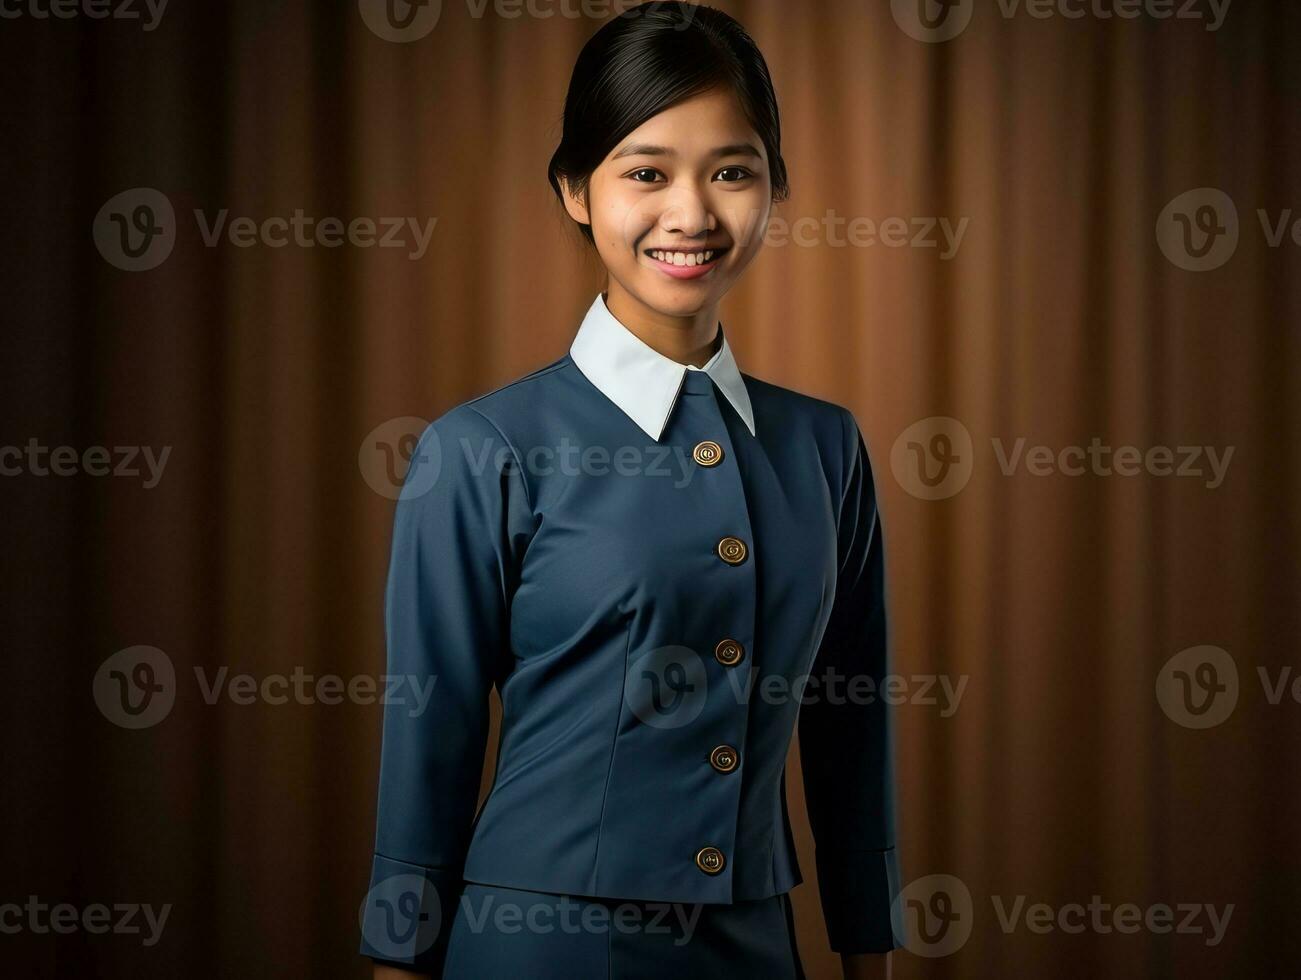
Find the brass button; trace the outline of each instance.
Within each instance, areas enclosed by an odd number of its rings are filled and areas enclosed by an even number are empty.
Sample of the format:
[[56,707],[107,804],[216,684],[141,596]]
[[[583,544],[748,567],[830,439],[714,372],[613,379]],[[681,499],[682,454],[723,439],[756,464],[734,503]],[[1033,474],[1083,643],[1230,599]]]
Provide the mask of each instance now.
[[701,442],[694,447],[693,456],[696,462],[703,466],[712,467],[722,460],[724,454],[721,446],[713,441],[706,440]]
[[704,846],[696,853],[695,860],[698,867],[706,873],[713,875],[719,873],[724,869],[725,859],[721,851],[713,846]]
[[742,645],[733,639],[728,638],[721,641],[716,645],[715,656],[718,661],[725,666],[734,666],[742,660],[744,655],[744,649]]
[[738,765],[738,755],[730,745],[719,745],[710,753],[710,764],[718,771],[722,773],[732,772]]
[[733,565],[739,564],[745,560],[747,553],[747,549],[745,543],[736,537],[728,536],[720,540],[717,547],[717,552],[720,558],[726,562]]

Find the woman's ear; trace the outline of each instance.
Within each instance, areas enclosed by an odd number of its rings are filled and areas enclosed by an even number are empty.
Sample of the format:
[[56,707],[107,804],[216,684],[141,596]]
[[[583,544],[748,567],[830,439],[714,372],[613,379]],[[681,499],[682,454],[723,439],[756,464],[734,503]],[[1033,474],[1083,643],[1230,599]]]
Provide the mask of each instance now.
[[571,218],[580,224],[590,225],[590,216],[586,200],[586,189],[581,193],[576,193],[568,180],[560,177],[559,181],[563,191],[563,198],[565,207]]

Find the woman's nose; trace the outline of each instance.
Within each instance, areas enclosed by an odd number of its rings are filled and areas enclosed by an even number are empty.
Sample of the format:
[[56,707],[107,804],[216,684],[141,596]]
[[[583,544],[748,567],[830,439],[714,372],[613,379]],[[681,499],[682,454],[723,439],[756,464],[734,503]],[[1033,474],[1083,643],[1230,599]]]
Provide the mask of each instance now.
[[663,230],[686,236],[694,236],[713,230],[716,226],[716,217],[703,199],[695,191],[684,190],[674,196],[672,201],[661,214],[659,223]]

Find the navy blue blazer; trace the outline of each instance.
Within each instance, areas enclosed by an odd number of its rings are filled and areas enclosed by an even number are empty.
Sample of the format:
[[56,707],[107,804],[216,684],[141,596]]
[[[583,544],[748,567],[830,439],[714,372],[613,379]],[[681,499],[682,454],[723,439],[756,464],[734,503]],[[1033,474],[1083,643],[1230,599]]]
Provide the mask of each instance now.
[[[653,352],[622,326],[624,347],[584,347],[592,381],[569,353],[548,366],[449,411],[427,427],[413,456],[397,506],[386,596],[388,672],[434,683],[426,709],[386,705],[371,891],[362,912],[363,953],[437,973],[462,880],[567,894],[669,902],[728,903],[774,896],[801,882],[784,793],[784,765],[796,724],[822,904],[833,951],[882,952],[896,947],[889,909],[898,892],[890,708],[877,694],[888,663],[882,534],[869,455],[852,413],[837,405],[738,373],[725,342],[707,370],[690,370]],[[476,815],[493,684],[504,708],[492,791]],[[582,330],[613,329],[600,297]],[[658,389],[666,393],[661,424],[646,422]]]

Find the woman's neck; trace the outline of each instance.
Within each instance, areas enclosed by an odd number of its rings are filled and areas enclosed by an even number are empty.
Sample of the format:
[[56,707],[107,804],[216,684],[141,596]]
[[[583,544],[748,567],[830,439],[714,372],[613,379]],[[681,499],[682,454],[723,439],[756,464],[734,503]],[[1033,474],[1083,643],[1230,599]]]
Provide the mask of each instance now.
[[642,341],[662,355],[683,364],[700,367],[709,361],[721,346],[722,339],[718,324],[716,303],[692,315],[683,317],[667,315],[648,307],[621,288],[612,285],[604,295],[607,308],[614,317]]

